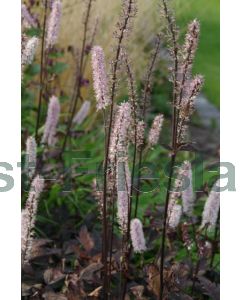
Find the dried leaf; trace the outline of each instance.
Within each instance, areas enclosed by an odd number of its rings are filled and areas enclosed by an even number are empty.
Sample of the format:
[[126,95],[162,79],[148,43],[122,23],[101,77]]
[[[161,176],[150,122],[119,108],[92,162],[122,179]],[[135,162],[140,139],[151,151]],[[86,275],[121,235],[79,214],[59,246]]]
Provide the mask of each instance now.
[[61,293],[47,292],[42,295],[43,299],[48,300],[68,300],[66,296],[65,295]]
[[31,255],[32,259],[39,257],[40,257],[44,256],[48,254],[48,250],[46,249],[50,249],[48,247],[52,246],[52,241],[49,239],[34,239],[33,242],[32,246]]
[[99,297],[101,289],[102,289],[102,286],[99,287],[95,289],[95,290],[88,294],[88,296],[93,297]]
[[193,300],[193,298],[185,294],[179,293],[181,294],[177,293],[172,293],[168,295],[169,299],[174,300]]
[[65,284],[67,291],[66,295],[68,300],[80,300],[85,299],[87,298],[87,294],[84,291],[80,284],[79,279],[79,275],[75,273],[67,275],[65,282]]
[[216,284],[212,282],[208,279],[207,278],[202,276],[198,276],[197,278],[200,283],[200,287],[203,293],[209,296],[213,300],[219,300],[220,298],[220,290],[219,285]]
[[42,284],[28,285],[30,284],[22,283],[21,289],[22,291],[22,296],[30,296],[32,295],[32,291],[35,290],[41,290],[42,286]]
[[90,252],[94,247],[94,241],[91,236],[86,226],[82,226],[79,234],[79,240],[82,245],[87,252]]
[[159,297],[160,291],[160,276],[158,268],[154,265],[152,264],[150,265],[149,265],[147,269],[148,281],[148,287],[150,291],[154,293],[157,297]]
[[82,300],[87,298],[87,296],[85,292],[80,288],[80,289],[76,291],[77,290],[71,290],[67,292],[67,299],[70,300]]
[[103,266],[103,264],[101,263],[92,263],[80,272],[80,280],[91,281],[95,280],[94,279],[94,273],[95,273],[101,270]]
[[136,300],[144,300],[147,298],[143,297],[144,287],[143,285],[137,285],[139,286],[135,286],[130,289],[133,294],[136,298]]
[[53,269],[47,269],[44,273],[43,275],[45,283],[52,286],[58,286],[64,283],[64,280],[66,276],[58,269]]

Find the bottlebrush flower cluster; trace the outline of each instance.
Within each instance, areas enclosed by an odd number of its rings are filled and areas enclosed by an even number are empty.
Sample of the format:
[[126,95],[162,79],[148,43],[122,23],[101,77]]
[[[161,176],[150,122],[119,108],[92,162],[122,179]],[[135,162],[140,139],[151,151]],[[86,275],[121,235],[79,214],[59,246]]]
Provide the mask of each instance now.
[[26,142],[26,164],[25,166],[26,172],[30,179],[31,178],[32,178],[35,172],[37,159],[37,145],[34,137],[29,137]]
[[170,214],[168,223],[170,228],[174,229],[179,225],[182,214],[182,206],[178,204],[175,204],[172,209]]
[[[185,161],[179,168],[177,177],[175,181],[174,188],[170,195],[170,199],[168,209],[168,219],[169,219],[168,223],[171,228],[176,228],[180,221],[181,216],[183,212],[188,216],[193,216],[193,211],[195,200],[192,183],[192,170],[190,161]],[[182,200],[182,206],[178,202]]]
[[194,191],[193,193],[192,176],[192,171],[191,164],[189,161],[185,161],[182,166],[181,170],[181,174],[183,182],[182,191],[182,197],[183,211],[186,215],[191,216],[193,215],[193,211],[195,200]]
[[131,177],[128,162],[126,159],[118,159],[117,166],[117,210],[118,222],[120,226],[121,232],[126,233],[127,231],[128,222],[129,210],[130,199],[131,181]]
[[188,26],[188,31],[185,38],[185,42],[183,48],[183,58],[182,73],[188,75],[190,74],[195,56],[198,44],[200,30],[200,26],[199,22],[195,19]]
[[176,203],[181,199],[181,177],[178,170],[178,175],[174,183],[173,191],[171,191],[170,196],[168,208],[168,219],[172,218],[171,217],[172,211],[174,210],[174,206],[179,204]]
[[131,235],[131,239],[133,247],[134,252],[137,253],[141,253],[147,250],[144,236],[142,224],[140,220],[136,218],[132,220],[131,221],[131,232],[130,230]]
[[80,109],[75,116],[73,120],[73,122],[79,125],[83,123],[83,122],[86,118],[89,113],[90,109],[90,101],[84,101],[84,103],[82,105]]
[[54,46],[57,42],[59,33],[61,17],[62,13],[62,2],[59,0],[55,0],[52,5],[52,9],[48,20],[47,23],[47,27],[46,44],[46,48],[48,49]]
[[[145,130],[145,122],[143,121],[139,121],[137,122],[136,131],[136,135],[137,133],[136,140],[137,148],[138,148],[144,144]],[[134,143],[134,135],[132,138],[132,142]]]
[[39,42],[39,40],[38,38],[34,36],[35,37],[30,38],[26,43],[22,53],[22,65],[30,65],[33,61]]
[[108,95],[108,87],[107,76],[105,68],[105,59],[103,49],[99,46],[94,46],[92,50],[92,59],[93,79],[94,89],[96,97],[97,105],[97,110],[101,110],[106,108],[110,103],[110,99]]
[[28,9],[25,4],[22,4],[21,9],[21,16],[23,20],[23,26],[28,27],[28,28],[31,27],[37,27],[37,23],[33,16],[30,13]]
[[177,70],[175,75],[177,78],[175,90],[177,97],[176,106],[178,110],[177,123],[177,142],[180,143],[184,142],[186,135],[188,127],[188,123],[192,114],[194,110],[194,100],[198,95],[203,85],[204,81],[202,75],[196,75],[193,79],[191,73],[194,60],[198,44],[200,28],[200,24],[197,20],[193,20],[188,27],[188,31],[185,38],[185,42],[182,49],[181,54],[179,61],[179,70]]
[[117,107],[117,111],[115,115],[115,121],[113,131],[112,131],[110,144],[109,151],[109,158],[112,163],[114,162],[119,151],[124,151],[124,147],[126,152],[126,149],[128,136],[127,134],[131,121],[131,106],[129,102],[124,102]]
[[21,220],[22,224],[21,229],[21,244],[22,256],[23,264],[24,264],[28,263],[31,257],[31,253],[33,237],[33,233],[32,230],[34,229],[36,218],[37,211],[38,207],[38,203],[39,199],[44,187],[44,179],[38,175],[37,175],[32,182],[28,198],[26,202],[25,207],[22,212]]
[[202,216],[202,221],[201,228],[207,227],[208,230],[213,230],[216,225],[218,217],[218,215],[220,207],[220,194],[219,190],[220,182],[219,179],[214,185],[205,204],[204,210]]
[[44,128],[44,133],[42,139],[42,143],[45,144],[45,143],[49,145],[50,146],[54,146],[56,142],[56,131],[60,113],[60,104],[58,99],[56,96],[52,96],[49,101],[47,117]]
[[164,119],[163,115],[161,114],[157,116],[156,116],[154,120],[151,128],[149,133],[148,140],[149,144],[151,147],[157,145],[157,143],[158,143],[161,131]]
[[[194,101],[198,95],[203,85],[204,81],[204,80],[203,76],[199,75],[196,75],[193,79],[188,81],[185,92],[185,96],[182,101],[180,108],[179,106],[180,114],[180,121],[181,119],[184,123],[184,124],[189,121],[192,114],[194,110]],[[181,122],[180,125],[183,125]]]

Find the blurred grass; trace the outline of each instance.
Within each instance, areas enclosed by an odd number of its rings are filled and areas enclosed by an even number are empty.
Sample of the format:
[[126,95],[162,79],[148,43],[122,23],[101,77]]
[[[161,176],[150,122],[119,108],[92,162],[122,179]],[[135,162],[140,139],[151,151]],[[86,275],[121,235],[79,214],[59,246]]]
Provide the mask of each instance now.
[[178,23],[183,30],[186,27],[190,19],[197,18],[201,24],[201,33],[199,47],[193,71],[195,73],[202,73],[205,77],[205,85],[203,91],[209,100],[219,108],[220,102],[220,0],[187,0],[174,0],[174,7]]

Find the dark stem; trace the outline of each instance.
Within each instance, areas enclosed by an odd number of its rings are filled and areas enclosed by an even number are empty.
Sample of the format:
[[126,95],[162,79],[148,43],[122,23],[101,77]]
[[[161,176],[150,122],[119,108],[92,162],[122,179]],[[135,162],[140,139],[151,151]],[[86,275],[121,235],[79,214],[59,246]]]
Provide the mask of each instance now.
[[197,262],[194,272],[193,277],[193,282],[191,292],[191,296],[193,296],[194,291],[196,282],[196,278],[199,270],[200,264],[200,258]]
[[110,295],[111,297],[111,274],[112,258],[112,252],[113,244],[114,230],[115,214],[115,202],[112,196],[112,216],[111,220],[110,237],[110,250],[109,267],[108,284],[109,297]]
[[[134,182],[135,172],[136,161],[137,151],[137,103],[136,95],[134,87],[134,80],[132,72],[127,56],[125,58],[127,72],[129,79],[130,96],[132,104],[132,108],[134,124],[134,147],[133,160],[131,176],[131,185],[129,201],[128,222],[127,226],[126,243],[128,243],[130,236],[130,226],[132,211],[132,203]],[[127,272],[129,268],[129,260],[131,253],[132,247],[130,246],[127,252],[126,257],[126,262]],[[127,284],[127,279],[125,276],[123,283],[123,294],[122,298],[125,299],[126,290]]]
[[[145,121],[146,115],[147,101],[151,92],[151,87],[150,85],[153,72],[154,68],[160,48],[160,35],[157,35],[157,42],[155,50],[151,61],[148,70],[145,83],[143,95],[143,105],[142,116],[144,123]],[[144,148],[144,145],[141,145],[140,148],[139,152],[138,169],[137,181],[136,192],[136,197],[135,208],[134,217],[136,218],[137,216],[138,206],[140,194],[140,184],[142,161],[143,152]]]
[[177,106],[176,108],[177,102],[177,95],[178,85],[177,81],[178,71],[178,47],[177,43],[176,30],[174,25],[174,21],[170,15],[166,2],[166,0],[163,0],[163,3],[165,16],[167,20],[172,40],[173,45],[172,46],[173,50],[174,62],[174,66],[173,77],[174,75],[173,82],[174,82],[173,87],[173,99],[172,103],[173,109],[173,114],[172,119],[173,117],[172,126],[172,148],[176,150],[177,142],[176,132],[177,130]]
[[139,155],[138,170],[137,181],[136,194],[136,198],[135,207],[134,218],[138,217],[137,216],[139,200],[140,192],[140,188],[141,174],[142,160],[143,152],[141,149]]
[[170,14],[165,0],[163,0],[163,4],[165,16],[167,20],[172,40],[173,46],[172,44],[173,50],[174,61],[173,82],[173,88],[172,111],[172,147],[171,162],[169,176],[167,191],[165,203],[164,218],[162,237],[161,253],[160,270],[160,287],[159,300],[163,300],[164,284],[163,272],[164,268],[165,245],[166,233],[167,222],[168,212],[169,201],[171,189],[173,173],[177,152],[177,126],[178,128],[177,119],[177,97],[178,85],[177,81],[178,71],[178,50],[176,32],[174,22]]
[[48,2],[49,1],[45,0],[44,14],[43,27],[42,39],[41,48],[41,52],[40,71],[40,85],[38,105],[37,114],[37,118],[35,132],[35,136],[37,143],[38,141],[38,132],[40,124],[41,111],[42,103],[43,90],[44,76],[44,54],[45,42],[46,26],[47,14]]
[[[89,44],[89,49],[92,49],[95,39],[97,33],[98,25],[99,21],[97,17],[96,21],[93,32],[92,31],[92,36],[91,40]],[[88,55],[85,60],[83,66],[83,73],[85,73],[86,68],[88,61],[88,57],[90,56]]]
[[[187,73],[188,67],[190,63],[190,59],[193,43],[193,41],[191,41],[191,44],[189,48],[189,53],[188,51],[187,57],[185,62],[184,67],[182,78],[180,86],[180,90],[179,95],[178,104],[179,108],[182,102],[184,89],[185,82],[187,78]],[[177,116],[177,122],[179,118],[179,110]]]
[[122,275],[123,281],[122,294],[121,299],[124,300],[127,288],[127,276],[129,268],[129,259],[131,252],[132,247],[130,246],[129,245],[129,238],[130,230],[128,234],[128,229],[129,231],[130,227],[128,228],[129,225],[131,220],[131,198],[130,194],[131,190],[129,192],[128,188],[126,174],[126,169],[124,170],[125,178],[125,186],[127,193],[129,197],[128,206],[128,217],[127,232],[123,234],[123,262],[124,268],[122,272],[123,275],[124,275],[123,271],[125,272],[125,276],[123,276]]
[[161,251],[160,270],[160,295],[159,299],[161,300],[163,299],[164,283],[163,272],[164,268],[165,248],[166,233],[167,225],[168,209],[170,196],[172,183],[173,174],[176,156],[176,154],[172,154],[171,159],[169,175],[166,198],[165,202],[164,217],[163,227],[162,238]]
[[111,99],[110,113],[108,133],[107,140],[104,163],[104,174],[103,197],[103,240],[104,244],[102,256],[102,260],[104,265],[104,274],[103,287],[104,299],[108,299],[108,293],[107,289],[108,283],[108,272],[107,261],[108,251],[107,228],[107,179],[108,165],[109,149],[110,143],[111,133],[113,122],[113,114],[115,94],[116,90],[117,76],[117,72],[122,45],[122,44],[132,9],[133,4],[133,0],[129,0],[128,9],[123,25],[121,28],[120,36],[119,36],[117,49],[115,58],[113,66],[112,81],[111,95],[110,99]]
[[[179,111],[178,109],[177,115],[177,119],[176,121],[178,125],[179,123],[178,128],[177,137],[177,141],[180,141],[181,136],[183,132],[183,125],[185,124],[186,120],[186,116],[181,118],[181,121],[179,115]],[[194,91],[192,91],[192,92],[188,98],[188,105],[191,99],[194,95]],[[181,97],[178,103],[178,107],[181,103],[182,99]]]
[[85,53],[85,49],[87,38],[88,23],[89,23],[90,14],[92,6],[92,0],[89,0],[87,10],[86,17],[84,23],[84,33],[81,52],[80,60],[79,69],[77,72],[77,76],[75,85],[72,99],[70,104],[70,108],[72,107],[72,110],[70,109],[70,115],[67,122],[67,128],[66,133],[62,147],[61,151],[61,155],[64,153],[70,133],[74,116],[76,111],[78,100],[81,96],[81,80],[83,77],[83,65]]
[[217,223],[216,225],[214,235],[213,246],[211,258],[210,263],[210,268],[212,269],[215,256],[216,252],[217,252],[216,250],[217,246],[216,243],[217,245],[217,240],[219,229],[219,228],[220,212],[219,210]]

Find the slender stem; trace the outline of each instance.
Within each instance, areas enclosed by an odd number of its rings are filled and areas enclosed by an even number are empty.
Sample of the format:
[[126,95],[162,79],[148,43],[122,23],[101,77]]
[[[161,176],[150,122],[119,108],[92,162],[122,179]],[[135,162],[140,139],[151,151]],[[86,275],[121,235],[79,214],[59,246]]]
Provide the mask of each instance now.
[[[177,119],[176,121],[178,125],[177,140],[177,141],[181,141],[180,140],[183,130],[183,125],[185,124],[186,120],[186,116],[181,118],[180,120],[179,109],[177,112]],[[190,101],[191,100],[193,96],[194,98],[194,91],[192,91],[192,92],[188,98],[188,106]],[[178,103],[178,106],[180,106],[182,99],[183,98],[178,98],[180,99]]]
[[71,108],[72,106],[72,110],[70,113],[67,124],[67,128],[64,140],[61,151],[61,155],[64,153],[70,133],[74,116],[76,111],[78,100],[81,96],[81,80],[83,76],[83,65],[85,53],[85,49],[87,38],[87,32],[90,15],[91,10],[92,6],[92,0],[89,0],[87,10],[86,17],[84,23],[84,32],[82,44],[81,54],[80,58],[79,71],[77,72],[77,76],[75,85],[72,99],[70,105]]
[[[157,36],[157,41],[155,50],[150,63],[147,74],[143,95],[143,108],[142,112],[143,120],[144,122],[146,117],[147,99],[148,99],[151,92],[151,88],[150,84],[154,68],[160,48],[160,35]],[[140,194],[140,181],[141,175],[142,159],[144,147],[144,145],[141,145],[139,152],[138,169],[137,183],[136,192],[136,199],[134,217],[136,218],[137,216],[138,206]]]
[[[151,61],[149,67],[144,88],[143,97],[143,110],[142,112],[144,122],[145,120],[147,104],[147,101],[151,92],[151,86],[150,84],[153,72],[157,57],[160,47],[160,37],[158,34],[157,39],[158,37],[157,42],[155,50]],[[132,203],[133,191],[134,185],[133,187],[133,182],[135,171],[136,162],[137,154],[137,146],[136,148],[137,142],[137,126],[135,123],[135,137],[134,135],[135,142],[134,155],[133,159],[132,182],[131,189],[130,206],[128,223],[127,240],[129,239],[130,229],[130,222],[132,211]],[[138,171],[138,177],[136,192],[136,199],[134,215],[135,219],[137,217],[137,213],[140,193],[140,185],[141,171],[143,152],[144,148],[141,144],[139,152]],[[124,299],[126,292],[127,282],[126,277],[123,284],[123,290],[122,299]],[[129,258],[131,253],[132,247],[130,246],[126,259],[127,259],[127,266],[129,263]],[[127,69],[130,76],[130,81],[133,81],[131,74],[131,69],[130,71],[129,66],[127,66]],[[134,115],[134,119],[136,120],[136,115]],[[133,89],[132,92],[133,94]]]
[[[133,160],[131,176],[131,184],[129,201],[128,222],[127,227],[126,242],[128,243],[130,236],[130,225],[132,212],[132,208],[133,188],[134,184],[135,170],[137,154],[137,105],[136,100],[137,102],[134,86],[134,80],[132,72],[127,56],[126,55],[125,59],[127,71],[129,79],[130,97],[131,97],[132,105],[133,116],[134,128],[134,147]],[[129,265],[129,260],[131,253],[132,247],[130,246],[127,252],[126,257],[126,265],[128,271]],[[124,278],[123,289],[123,294],[122,298],[125,299],[126,290],[127,284],[127,280],[128,279]]]
[[161,253],[160,272],[160,287],[159,300],[163,300],[164,284],[163,272],[164,268],[165,248],[166,230],[167,224],[168,210],[170,194],[171,189],[173,172],[177,153],[177,129],[178,125],[177,114],[177,100],[178,84],[177,80],[178,72],[178,49],[176,33],[174,22],[169,12],[166,2],[166,0],[161,0],[163,1],[163,5],[165,16],[167,20],[172,40],[173,46],[172,44],[173,50],[174,61],[173,80],[173,89],[172,112],[172,149],[170,169],[169,176],[167,191],[165,203],[164,218],[162,237]]
[[[125,180],[125,185],[126,191],[128,195],[128,217],[127,232],[123,234],[123,259],[124,269],[122,270],[122,274],[124,270],[125,272],[125,276],[123,276],[123,281],[122,294],[121,299],[124,300],[127,288],[127,278],[126,276],[128,272],[129,268],[129,259],[132,247],[130,246],[128,249],[129,242],[128,244],[130,232],[130,230],[128,234],[128,231],[130,228],[128,228],[131,218],[131,195],[130,197],[131,187],[129,191],[128,187],[126,173],[126,169],[124,170]],[[125,238],[125,242],[124,240]]]
[[211,258],[210,263],[210,268],[214,267],[213,266],[214,258],[215,258],[216,250],[217,247],[216,246],[219,229],[219,226],[220,212],[218,214],[218,220],[215,228],[214,237],[213,246]]
[[[198,252],[198,260],[196,264],[195,268],[193,272],[192,285],[191,292],[191,296],[193,296],[194,291],[196,282],[197,274],[198,274],[201,261],[202,254],[199,253],[201,252],[200,249],[198,239],[198,234],[200,237],[200,232],[196,234],[194,234],[194,238]],[[203,230],[205,230],[205,241],[207,237],[207,226],[202,229]]]
[[113,66],[112,80],[111,95],[110,99],[111,99],[110,113],[108,133],[107,140],[107,145],[105,153],[104,166],[104,174],[103,197],[103,239],[104,245],[103,249],[102,258],[104,266],[104,278],[103,287],[104,299],[108,299],[108,293],[107,288],[108,284],[107,271],[108,271],[107,264],[108,249],[107,230],[107,179],[108,165],[109,149],[110,143],[111,133],[113,122],[113,114],[115,94],[116,90],[117,76],[117,71],[122,47],[122,43],[124,38],[127,27],[132,9],[133,4],[133,0],[129,0],[128,8],[126,16],[124,20],[123,25],[121,28],[120,35],[118,39],[118,44],[115,58]]
[[111,288],[110,290],[111,282],[111,276],[112,256],[113,240],[114,234],[114,230],[115,214],[115,202],[112,196],[112,217],[111,221],[110,236],[110,249],[109,268],[108,286],[109,296],[111,296]]
[[196,264],[196,265],[193,276],[193,282],[191,290],[191,296],[193,296],[194,291],[196,282],[196,278],[199,270],[200,264],[200,259],[199,259]]
[[35,136],[37,142],[38,140],[38,132],[40,124],[41,111],[42,103],[43,90],[44,76],[44,54],[45,42],[46,26],[48,2],[49,1],[45,0],[44,14],[43,25],[43,29],[41,45],[41,52],[40,71],[40,83],[39,96],[37,114],[37,118],[35,132]]
[[[179,97],[178,102],[178,106],[180,106],[182,102],[183,97],[184,87],[187,77],[187,73],[188,67],[190,63],[190,59],[192,47],[193,47],[193,41],[191,41],[191,42],[188,53],[187,54],[186,60],[184,66],[184,68],[182,72],[182,78],[180,86]],[[177,114],[177,119],[179,119],[179,110]]]
[[[89,44],[89,49],[92,49],[95,39],[98,27],[99,20],[97,17],[95,24],[94,29],[92,33],[92,37],[91,40]],[[85,73],[86,68],[88,61],[88,57],[90,56],[87,56],[83,65],[83,73]]]
[[135,207],[134,218],[138,217],[137,216],[139,200],[140,193],[140,189],[141,173],[142,161],[143,151],[140,150],[139,156],[138,169],[137,183],[136,192],[136,200]]
[[176,30],[174,25],[174,21],[170,15],[170,13],[166,3],[166,0],[162,0],[164,9],[165,16],[167,20],[172,40],[173,46],[172,44],[174,60],[174,64],[173,77],[174,75],[173,82],[173,99],[172,103],[173,109],[172,136],[172,145],[173,149],[176,149],[177,143],[176,135],[177,127],[177,100],[178,80],[177,82],[178,70],[178,64],[179,66],[178,59],[178,47],[177,43]]
[[168,209],[170,196],[172,183],[173,174],[176,156],[176,154],[172,154],[171,159],[170,167],[168,184],[167,189],[166,199],[165,203],[164,216],[163,230],[162,235],[161,254],[160,269],[160,298],[158,299],[162,300],[163,298],[164,284],[163,271],[164,267],[165,249],[166,231],[167,225]]
[[[127,71],[129,78],[129,82],[130,94],[132,105],[133,118],[134,128],[134,147],[133,160],[131,176],[131,182],[130,201],[130,208],[131,210],[132,205],[132,201],[131,201],[133,194],[133,186],[135,171],[136,160],[137,152],[137,97],[135,91],[133,74],[127,57],[125,57],[125,59]],[[130,220],[131,216],[131,212],[130,210],[129,220]],[[127,222],[130,223],[130,222],[131,221]]]

